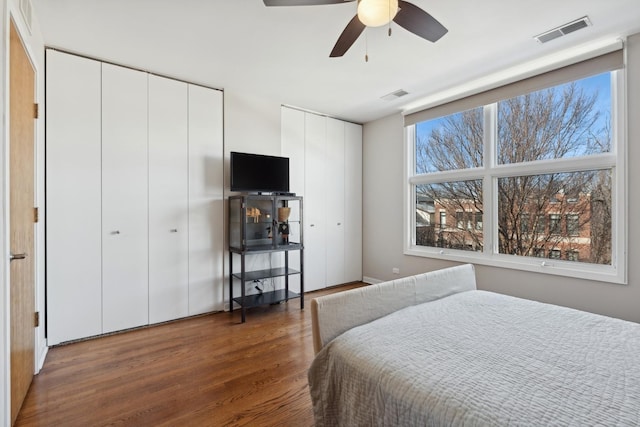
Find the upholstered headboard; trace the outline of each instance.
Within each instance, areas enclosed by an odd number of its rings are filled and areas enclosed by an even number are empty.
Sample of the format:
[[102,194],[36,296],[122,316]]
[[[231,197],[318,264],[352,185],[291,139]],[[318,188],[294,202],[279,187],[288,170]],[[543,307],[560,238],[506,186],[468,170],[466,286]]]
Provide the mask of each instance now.
[[344,332],[356,326],[369,322],[405,307],[430,301],[445,297],[455,293],[476,289],[474,265],[466,264],[458,266],[412,276],[315,298],[311,302],[313,344],[315,353],[319,352],[325,344]]

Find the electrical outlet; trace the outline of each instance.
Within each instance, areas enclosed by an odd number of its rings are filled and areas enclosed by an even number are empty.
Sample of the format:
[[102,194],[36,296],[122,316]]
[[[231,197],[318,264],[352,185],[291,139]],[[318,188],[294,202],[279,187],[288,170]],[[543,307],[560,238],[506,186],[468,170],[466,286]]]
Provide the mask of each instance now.
[[392,273],[398,275],[396,274],[400,274],[400,272],[399,268],[395,267],[393,268],[392,269]]

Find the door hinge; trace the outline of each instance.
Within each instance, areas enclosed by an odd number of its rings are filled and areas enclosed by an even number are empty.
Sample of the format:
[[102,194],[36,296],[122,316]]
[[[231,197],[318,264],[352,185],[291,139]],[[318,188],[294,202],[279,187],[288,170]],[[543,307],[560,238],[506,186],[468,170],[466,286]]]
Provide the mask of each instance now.
[[39,209],[38,207],[34,207],[34,223],[38,223],[39,221]]
[[38,103],[34,103],[34,119],[38,119],[39,117],[39,105]]
[[34,327],[39,327],[40,325],[40,314],[39,312],[35,312],[34,315]]

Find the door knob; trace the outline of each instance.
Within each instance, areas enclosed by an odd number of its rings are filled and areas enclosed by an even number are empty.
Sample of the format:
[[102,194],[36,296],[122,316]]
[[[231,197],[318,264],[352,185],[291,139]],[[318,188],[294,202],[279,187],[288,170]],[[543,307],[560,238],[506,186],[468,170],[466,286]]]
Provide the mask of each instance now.
[[16,254],[11,253],[9,259],[10,261],[17,260],[21,260],[26,258],[28,254],[24,253]]

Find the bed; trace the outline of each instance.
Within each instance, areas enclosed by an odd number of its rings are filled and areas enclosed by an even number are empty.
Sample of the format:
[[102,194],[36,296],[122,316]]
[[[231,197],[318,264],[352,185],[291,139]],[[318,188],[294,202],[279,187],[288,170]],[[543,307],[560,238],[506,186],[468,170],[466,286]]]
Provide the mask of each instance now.
[[490,426],[513,425],[640,426],[640,325],[630,322],[547,304],[476,290],[473,265],[464,265],[316,298],[311,303],[313,336],[316,355],[309,370],[308,376],[316,426]]

